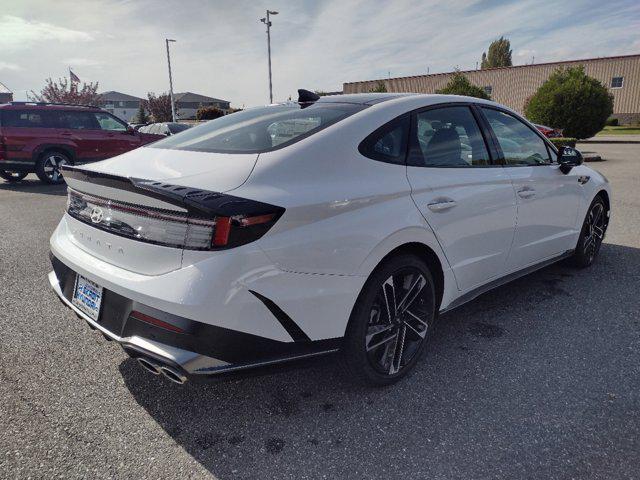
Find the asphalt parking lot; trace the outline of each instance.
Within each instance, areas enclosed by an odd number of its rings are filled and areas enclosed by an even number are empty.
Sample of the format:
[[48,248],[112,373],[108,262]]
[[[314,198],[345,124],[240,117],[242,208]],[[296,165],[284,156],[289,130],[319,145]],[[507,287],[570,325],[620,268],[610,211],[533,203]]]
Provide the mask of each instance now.
[[583,271],[556,264],[488,294],[444,316],[427,354],[413,375],[392,388],[371,390],[351,385],[343,376],[335,359],[323,359],[305,367],[265,376],[219,383],[175,385],[145,372],[118,347],[90,329],[60,304],[48,287],[48,239],[65,207],[65,188],[40,185],[33,175],[20,185],[0,184],[0,478],[289,478],[444,478],[639,479],[640,473],[640,145],[595,145],[583,149],[598,153],[608,161],[590,164],[605,174],[613,185],[613,218],[597,264]]

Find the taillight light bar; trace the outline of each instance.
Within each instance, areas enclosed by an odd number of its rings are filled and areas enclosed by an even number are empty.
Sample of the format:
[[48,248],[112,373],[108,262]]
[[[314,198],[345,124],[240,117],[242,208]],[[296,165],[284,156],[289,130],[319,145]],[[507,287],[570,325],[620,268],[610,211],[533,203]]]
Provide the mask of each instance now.
[[[256,202],[255,215],[251,211],[252,201],[243,199],[239,202],[237,197],[226,203],[223,215],[213,215],[209,218],[197,217],[187,212],[171,211],[129,204],[82,193],[69,188],[68,193],[67,214],[96,228],[121,236],[145,242],[171,247],[195,250],[216,250],[236,247],[256,240],[266,233],[284,212],[282,208]],[[241,205],[241,212],[232,216],[234,204]],[[264,213],[266,209],[272,209],[271,213]]]

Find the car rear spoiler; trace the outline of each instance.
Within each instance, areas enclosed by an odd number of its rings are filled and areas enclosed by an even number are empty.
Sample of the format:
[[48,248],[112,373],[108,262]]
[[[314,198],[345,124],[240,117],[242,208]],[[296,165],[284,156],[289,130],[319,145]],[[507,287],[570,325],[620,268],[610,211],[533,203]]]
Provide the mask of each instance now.
[[149,197],[186,209],[190,216],[202,218],[214,218],[218,216],[250,215],[259,215],[273,212],[276,207],[272,205],[226,194],[152,180],[118,176],[106,173],[87,170],[76,166],[64,165],[61,169],[64,177],[84,182],[122,190]]

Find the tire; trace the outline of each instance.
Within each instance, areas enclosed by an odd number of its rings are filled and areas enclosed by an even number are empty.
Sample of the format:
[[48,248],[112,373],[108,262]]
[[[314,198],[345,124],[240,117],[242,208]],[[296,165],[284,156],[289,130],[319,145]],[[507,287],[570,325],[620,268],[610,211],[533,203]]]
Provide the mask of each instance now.
[[401,254],[386,261],[376,268],[365,284],[355,304],[347,329],[342,352],[347,371],[356,382],[371,386],[383,386],[395,383],[412,370],[424,352],[436,319],[436,300],[433,277],[426,263],[416,256],[409,254]]
[[42,182],[48,184],[60,184],[64,182],[64,180],[60,171],[60,166],[72,163],[68,155],[58,150],[48,150],[43,153],[36,164],[35,173]]
[[16,172],[12,171],[0,170],[0,177],[4,179],[6,181],[10,183],[16,183],[24,179],[28,174],[27,172]]
[[593,264],[599,252],[608,225],[607,208],[605,203],[601,196],[596,196],[589,208],[587,212],[576,248],[573,256],[569,258],[569,263],[578,268],[586,268]]

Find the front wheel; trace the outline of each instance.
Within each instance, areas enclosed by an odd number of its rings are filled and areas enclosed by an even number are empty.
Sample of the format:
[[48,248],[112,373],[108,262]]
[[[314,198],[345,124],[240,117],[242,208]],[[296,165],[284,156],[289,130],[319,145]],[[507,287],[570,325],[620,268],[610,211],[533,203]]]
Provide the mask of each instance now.
[[346,333],[343,353],[348,372],[357,382],[377,386],[389,385],[396,382],[410,371],[415,365],[424,351],[431,331],[434,325],[436,300],[433,278],[427,265],[419,258],[413,255],[402,254],[385,262],[375,270],[365,284],[352,313]]
[[4,179],[6,181],[10,183],[15,183],[20,181],[24,179],[28,174],[29,173],[23,172],[16,172],[12,171],[0,170],[0,177]]
[[48,184],[59,184],[64,182],[60,168],[64,165],[71,163],[70,158],[64,153],[57,151],[50,151],[42,154],[36,165],[36,174],[41,181]]
[[603,241],[608,222],[607,215],[607,209],[605,203],[601,197],[597,196],[593,201],[590,206],[584,221],[580,236],[574,254],[570,259],[570,263],[577,267],[582,268],[588,267],[593,263],[599,252]]

